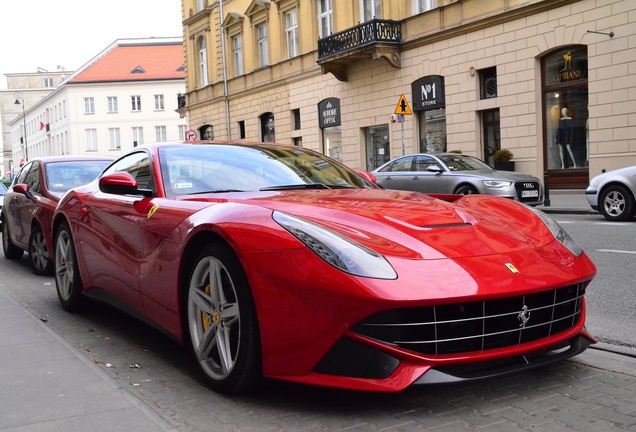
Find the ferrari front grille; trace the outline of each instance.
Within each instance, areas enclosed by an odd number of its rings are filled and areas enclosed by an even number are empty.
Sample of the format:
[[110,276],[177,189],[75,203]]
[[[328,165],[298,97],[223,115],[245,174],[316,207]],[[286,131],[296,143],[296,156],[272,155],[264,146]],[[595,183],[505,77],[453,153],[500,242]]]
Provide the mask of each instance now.
[[508,297],[489,300],[390,310],[375,314],[358,323],[352,328],[353,332],[409,350],[428,355],[439,355],[475,352],[508,347],[539,340],[567,331],[576,325],[580,320],[584,295],[583,283],[562,288],[520,296]]

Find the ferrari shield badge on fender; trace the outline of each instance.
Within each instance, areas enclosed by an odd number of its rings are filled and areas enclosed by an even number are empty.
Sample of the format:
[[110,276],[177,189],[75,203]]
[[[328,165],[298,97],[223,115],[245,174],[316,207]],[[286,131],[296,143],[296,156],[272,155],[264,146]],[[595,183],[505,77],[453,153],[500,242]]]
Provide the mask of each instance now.
[[149,211],[147,215],[147,219],[150,219],[158,209],[159,207],[158,205],[154,205]]
[[518,269],[511,263],[505,263],[505,266],[514,274],[515,274],[519,273]]

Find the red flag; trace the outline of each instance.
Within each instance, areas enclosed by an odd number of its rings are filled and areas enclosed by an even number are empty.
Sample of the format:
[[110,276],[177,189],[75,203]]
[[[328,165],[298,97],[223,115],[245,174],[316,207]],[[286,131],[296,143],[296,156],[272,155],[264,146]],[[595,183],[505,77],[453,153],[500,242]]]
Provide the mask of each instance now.
[[40,122],[39,129],[40,131],[44,129],[45,125],[43,122]]

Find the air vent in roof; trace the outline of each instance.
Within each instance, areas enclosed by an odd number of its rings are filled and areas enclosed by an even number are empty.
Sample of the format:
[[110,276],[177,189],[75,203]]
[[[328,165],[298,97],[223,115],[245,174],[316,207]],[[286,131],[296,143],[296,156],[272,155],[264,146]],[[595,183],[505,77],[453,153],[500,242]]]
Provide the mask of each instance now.
[[185,70],[185,64],[182,65],[175,71],[180,72],[186,71]]
[[130,72],[133,74],[141,74],[145,73],[145,70],[140,66],[138,66]]

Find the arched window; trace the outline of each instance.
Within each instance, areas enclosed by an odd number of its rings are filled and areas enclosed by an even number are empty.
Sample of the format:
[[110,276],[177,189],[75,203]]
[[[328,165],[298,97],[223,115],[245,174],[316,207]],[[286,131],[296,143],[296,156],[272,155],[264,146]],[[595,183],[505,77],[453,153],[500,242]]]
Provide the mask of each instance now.
[[200,86],[204,87],[208,85],[208,74],[207,59],[207,55],[206,40],[204,36],[199,39],[199,62],[200,82]]

